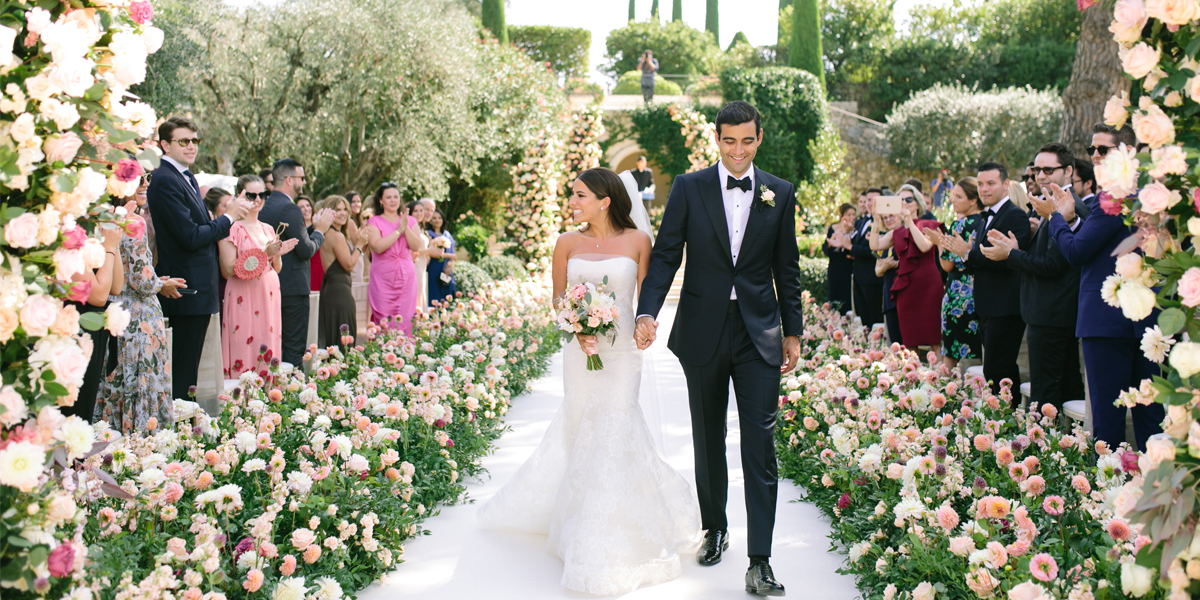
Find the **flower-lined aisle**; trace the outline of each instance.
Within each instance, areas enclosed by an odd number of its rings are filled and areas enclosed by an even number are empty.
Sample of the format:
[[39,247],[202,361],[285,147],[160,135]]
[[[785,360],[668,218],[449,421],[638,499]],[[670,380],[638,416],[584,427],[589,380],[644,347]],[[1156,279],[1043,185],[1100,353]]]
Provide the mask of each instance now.
[[[75,588],[71,600],[90,596],[123,600],[166,597],[213,600],[263,596],[284,600],[312,597],[332,600],[362,589],[403,558],[403,542],[416,534],[437,505],[456,502],[463,495],[462,478],[480,473],[479,461],[505,427],[501,421],[511,398],[542,372],[558,346],[547,307],[544,283],[509,279],[476,296],[461,299],[418,321],[413,339],[373,329],[368,344],[345,353],[314,349],[310,374],[273,370],[266,378],[247,372],[216,418],[210,418],[190,402],[176,401],[176,426],[159,428],[150,435],[121,436],[101,424],[95,431],[97,448],[92,448],[90,427],[81,427],[78,444],[90,467],[108,471],[129,499],[108,497],[96,476],[66,470],[60,492],[24,495],[13,504],[25,532],[57,528],[75,532],[60,545],[29,535],[32,544],[44,544],[38,581],[68,579]],[[25,426],[32,431],[61,429],[62,420],[56,409],[45,409]],[[40,594],[36,581],[27,594]]]
[[1107,448],[1101,441],[1093,444],[1080,424],[1063,419],[1052,406],[1030,406],[1028,412],[1010,409],[1010,391],[994,396],[981,378],[923,365],[918,355],[897,345],[888,347],[829,308],[817,306],[805,292],[805,362],[782,383],[777,437],[782,475],[806,487],[806,497],[832,519],[832,545],[849,556],[843,572],[854,574],[865,598],[1008,598],[1016,600],[1165,597],[1150,568],[1134,563],[1133,552],[1150,541],[1128,517],[1141,495],[1136,475],[1154,470],[1163,458],[1161,443],[1141,456],[1125,447]]

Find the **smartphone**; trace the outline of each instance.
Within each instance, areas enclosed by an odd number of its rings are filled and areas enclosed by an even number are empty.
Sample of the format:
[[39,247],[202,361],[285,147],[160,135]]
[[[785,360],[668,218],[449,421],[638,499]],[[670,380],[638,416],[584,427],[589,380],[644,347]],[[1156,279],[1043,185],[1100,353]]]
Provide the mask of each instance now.
[[874,212],[878,215],[896,215],[901,214],[902,199],[898,196],[878,196],[875,201],[875,207]]
[[193,295],[198,293],[196,289],[182,288],[178,288],[176,291],[181,294],[188,295]]

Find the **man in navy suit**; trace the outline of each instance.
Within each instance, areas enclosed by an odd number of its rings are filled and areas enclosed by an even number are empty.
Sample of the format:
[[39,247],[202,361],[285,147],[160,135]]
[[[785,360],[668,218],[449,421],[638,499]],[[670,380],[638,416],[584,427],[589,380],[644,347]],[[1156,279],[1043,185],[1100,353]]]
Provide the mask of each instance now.
[[158,126],[159,144],[164,155],[160,166],[153,172],[147,192],[147,199],[156,233],[156,273],[165,282],[160,292],[162,309],[173,332],[172,369],[172,395],[178,399],[187,398],[190,388],[196,385],[200,358],[211,315],[218,312],[218,291],[219,270],[217,242],[227,237],[232,223],[245,215],[248,208],[243,201],[234,199],[222,217],[212,219],[201,197],[199,185],[189,168],[195,161],[200,141],[197,124],[183,117],[172,117]]
[[735,100],[721,109],[716,118],[716,134],[722,160],[715,166],[675,178],[639,297],[636,341],[643,350],[655,339],[656,320],[687,247],[687,260],[681,295],[668,346],[680,360],[687,381],[694,445],[698,498],[705,537],[696,559],[704,566],[717,564],[730,543],[726,510],[728,483],[725,437],[731,378],[738,407],[748,523],[749,569],[745,577],[747,591],[760,595],[783,596],[785,587],[775,580],[770,562],[778,482],[774,438],[780,376],[797,366],[803,327],[798,249],[794,231],[796,203],[793,185],[752,166],[762,138],[760,115],[751,104]]
[[875,273],[876,255],[870,248],[868,235],[873,221],[873,211],[875,199],[883,193],[880,188],[873,187],[866,190],[860,198],[859,205],[859,216],[855,223],[855,230],[851,238],[852,244],[851,255],[854,259],[853,268],[853,299],[855,312],[863,324],[869,328],[875,324],[884,322],[882,306],[883,279]]
[[281,359],[301,369],[307,344],[310,309],[310,260],[323,244],[325,234],[332,224],[333,214],[328,208],[313,214],[313,232],[308,232],[301,212],[295,203],[306,181],[303,165],[294,159],[286,158],[276,161],[271,172],[274,183],[273,192],[266,200],[259,214],[259,221],[275,228],[286,222],[286,226],[280,235],[281,242],[296,238],[297,243],[293,251],[284,255],[279,275],[281,299],[282,333]]
[[[1112,251],[1133,232],[1119,215],[1108,215],[1102,209],[1097,196],[1088,201],[1089,214],[1077,231],[1072,232],[1068,224],[1075,219],[1073,202],[1068,201],[1070,194],[1060,189],[1056,191],[1056,211],[1050,216],[1048,224],[1060,250],[1070,263],[1081,267],[1081,275],[1076,335],[1081,338],[1092,412],[1093,431],[1096,437],[1114,447],[1126,439],[1125,408],[1113,405],[1119,394],[1130,387],[1138,387],[1143,380],[1160,373],[1160,369],[1140,351],[1140,341],[1145,329],[1154,325],[1157,317],[1153,314],[1137,324],[1126,318],[1120,309],[1109,305],[1102,299],[1101,290],[1105,280],[1115,272],[1116,260]],[[1101,160],[1104,154],[1122,146],[1133,147],[1136,143],[1135,135],[1129,127],[1117,129],[1099,123],[1093,129],[1092,160]],[[1155,403],[1148,406],[1135,406],[1132,410],[1136,442],[1139,450],[1144,450],[1146,441],[1152,435],[1160,432],[1165,413],[1164,405]]]

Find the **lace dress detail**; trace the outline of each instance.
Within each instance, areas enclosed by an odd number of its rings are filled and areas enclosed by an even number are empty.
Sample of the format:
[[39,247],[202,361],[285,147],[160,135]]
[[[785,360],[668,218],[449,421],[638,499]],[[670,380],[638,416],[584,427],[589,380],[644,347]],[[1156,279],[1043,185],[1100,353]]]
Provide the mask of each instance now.
[[627,257],[594,261],[571,258],[568,263],[568,286],[585,280],[599,284],[606,274],[621,310],[614,344],[602,338],[597,346],[605,368],[599,371],[586,370],[586,357],[575,341],[564,346],[564,401],[535,452],[510,481],[479,512],[480,519],[491,528],[549,534],[547,551],[565,562],[561,584],[571,589],[598,595],[615,595],[674,579],[681,574],[680,551],[694,548],[700,536],[700,511],[692,486],[659,455],[638,402],[643,359],[633,340],[637,263]]

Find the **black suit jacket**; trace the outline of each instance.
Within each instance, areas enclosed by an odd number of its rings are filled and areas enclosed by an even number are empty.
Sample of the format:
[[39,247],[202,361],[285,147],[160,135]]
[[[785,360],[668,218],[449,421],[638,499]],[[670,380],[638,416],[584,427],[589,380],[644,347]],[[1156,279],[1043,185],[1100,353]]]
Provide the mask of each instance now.
[[849,254],[854,257],[853,266],[853,275],[859,285],[882,285],[882,278],[877,276],[875,270],[877,255],[870,249],[869,236],[871,217],[865,216],[857,219],[855,223],[855,232],[852,238],[852,247]]
[[[1015,250],[1010,253],[1007,263],[1022,273],[1020,302],[1022,319],[1029,325],[1052,327],[1074,327],[1078,311],[1080,267],[1071,265],[1059,249],[1048,223],[1044,222],[1034,235],[1029,250]],[[1075,195],[1075,209],[1077,217],[1086,218],[1089,209]]]
[[966,265],[974,277],[974,297],[977,315],[984,318],[1021,315],[1021,273],[1013,268],[1006,261],[991,261],[985,257],[980,249],[980,244],[987,244],[987,232],[993,230],[1006,234],[1012,232],[1018,241],[1020,250],[1030,246],[1030,226],[1026,213],[1009,199],[1000,209],[988,227],[986,215],[979,223],[972,249],[967,256]]
[[308,233],[302,214],[291,198],[282,192],[275,191],[268,197],[259,213],[258,220],[276,229],[280,223],[287,223],[287,227],[279,235],[281,242],[294,238],[299,240],[294,249],[282,257],[282,267],[279,275],[281,296],[309,296],[311,291],[310,270],[310,259],[318,251],[324,240],[323,235],[319,232]]
[[160,276],[167,276],[184,279],[188,288],[198,291],[193,295],[184,295],[177,299],[159,297],[164,316],[205,315],[216,314],[219,310],[218,288],[219,276],[218,241],[227,237],[232,223],[228,216],[211,219],[198,191],[176,167],[164,160],[152,174],[151,182],[147,190],[147,200],[156,233],[156,273]]
[[[782,337],[801,335],[803,328],[798,247],[795,238],[796,201],[793,184],[754,168],[755,194],[736,266],[733,260],[717,165],[700,171],[675,177],[645,279],[642,284],[637,314],[657,317],[687,248],[687,260],[683,287],[668,347],[682,360],[700,366],[713,357],[730,303],[730,289],[736,289],[740,312],[757,350],[768,364],[778,366],[782,361]],[[761,199],[763,185],[774,193],[775,207],[766,206]]]

